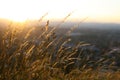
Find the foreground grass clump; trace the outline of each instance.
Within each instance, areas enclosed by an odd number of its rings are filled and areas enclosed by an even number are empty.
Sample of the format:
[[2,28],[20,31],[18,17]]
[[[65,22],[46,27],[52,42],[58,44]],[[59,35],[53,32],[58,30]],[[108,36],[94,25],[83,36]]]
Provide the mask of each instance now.
[[[10,26],[4,31],[3,32],[0,41],[0,80],[107,80],[118,80],[120,79],[119,72],[106,72],[98,71],[101,63],[98,60],[99,64],[96,65],[94,61],[90,60],[90,57],[86,55],[83,54],[85,53],[81,50],[78,50],[79,46],[82,46],[89,45],[82,42],[78,43],[75,47],[66,47],[65,45],[71,41],[70,38],[67,38],[63,36],[60,36],[56,35],[54,26],[53,28],[48,28],[49,24],[48,22],[47,25],[44,27],[35,28],[31,27],[23,27],[19,28],[15,26]],[[92,67],[88,64],[90,63],[94,65]]]

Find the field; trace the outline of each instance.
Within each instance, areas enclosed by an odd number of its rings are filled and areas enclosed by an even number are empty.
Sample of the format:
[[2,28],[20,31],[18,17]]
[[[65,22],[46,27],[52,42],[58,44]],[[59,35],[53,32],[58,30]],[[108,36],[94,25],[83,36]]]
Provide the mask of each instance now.
[[11,24],[6,27],[1,27],[0,32],[0,80],[119,80],[120,78],[119,74],[120,66],[120,29],[106,28],[108,29],[91,28],[87,28],[81,27],[77,28],[67,27],[60,27],[58,28],[57,26],[53,27],[49,26],[49,22],[47,22],[46,25],[42,26],[35,26],[33,27],[21,25],[13,25]]

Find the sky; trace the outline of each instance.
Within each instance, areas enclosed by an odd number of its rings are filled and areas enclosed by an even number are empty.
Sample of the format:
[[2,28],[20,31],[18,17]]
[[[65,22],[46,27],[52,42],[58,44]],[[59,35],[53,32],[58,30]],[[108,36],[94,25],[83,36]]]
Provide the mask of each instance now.
[[71,16],[68,19],[68,21],[80,21],[85,18],[88,17],[86,21],[87,22],[105,22],[120,23],[120,0],[0,0],[0,18],[11,19],[9,20],[18,21],[24,21],[30,19],[39,19],[44,15],[47,13],[49,14],[45,16],[45,19],[54,20],[60,20],[65,18],[68,14],[72,12]]

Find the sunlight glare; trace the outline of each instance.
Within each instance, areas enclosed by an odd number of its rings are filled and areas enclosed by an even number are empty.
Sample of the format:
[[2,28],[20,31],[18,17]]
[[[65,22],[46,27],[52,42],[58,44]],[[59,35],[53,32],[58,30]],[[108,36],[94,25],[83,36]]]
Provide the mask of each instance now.
[[116,0],[116,2],[113,0],[73,0],[54,0],[21,0],[1,0],[0,3],[0,18],[4,18],[9,19],[15,21],[24,21],[28,19],[38,19],[42,16],[47,12],[48,12],[48,16],[47,14],[46,19],[50,19],[53,20],[58,19],[56,20],[62,19],[68,14],[73,11],[75,12],[70,16],[71,21],[72,20],[75,21],[81,20],[81,18],[89,17],[91,21],[107,21],[103,18],[105,17],[109,19],[106,20],[115,22],[118,21],[118,23],[120,19],[119,17],[120,11],[119,0]]

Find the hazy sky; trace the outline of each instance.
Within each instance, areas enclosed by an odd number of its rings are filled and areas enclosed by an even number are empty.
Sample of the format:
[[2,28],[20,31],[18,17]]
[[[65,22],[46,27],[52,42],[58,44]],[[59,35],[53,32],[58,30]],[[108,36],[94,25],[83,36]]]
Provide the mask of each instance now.
[[69,13],[73,11],[73,13],[70,17],[69,20],[78,21],[82,20],[83,18],[87,17],[89,18],[85,21],[96,22],[113,22],[120,23],[120,0],[0,0],[0,18],[5,18],[18,21],[23,21],[27,19],[38,19],[47,12],[48,12],[48,16],[47,14],[46,19],[50,19],[55,20],[63,19]]

